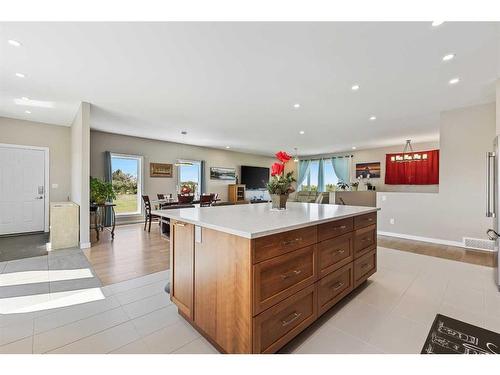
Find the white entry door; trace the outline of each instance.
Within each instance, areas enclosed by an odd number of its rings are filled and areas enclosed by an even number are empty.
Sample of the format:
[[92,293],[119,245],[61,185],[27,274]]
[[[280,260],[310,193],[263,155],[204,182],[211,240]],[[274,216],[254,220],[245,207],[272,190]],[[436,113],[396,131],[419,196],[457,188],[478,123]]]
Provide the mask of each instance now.
[[44,231],[45,223],[45,152],[42,150],[4,146],[0,146],[0,235],[18,233]]

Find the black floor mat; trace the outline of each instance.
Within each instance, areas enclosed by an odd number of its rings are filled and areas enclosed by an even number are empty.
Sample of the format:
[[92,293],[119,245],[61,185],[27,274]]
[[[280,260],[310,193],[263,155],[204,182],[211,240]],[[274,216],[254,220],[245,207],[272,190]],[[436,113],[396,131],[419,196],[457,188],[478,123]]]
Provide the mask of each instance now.
[[427,338],[421,352],[423,354],[500,354],[500,334],[439,314],[437,314]]
[[11,236],[4,236],[0,237],[0,262],[47,255],[46,244],[49,240],[49,233],[37,233],[35,234],[31,234]]

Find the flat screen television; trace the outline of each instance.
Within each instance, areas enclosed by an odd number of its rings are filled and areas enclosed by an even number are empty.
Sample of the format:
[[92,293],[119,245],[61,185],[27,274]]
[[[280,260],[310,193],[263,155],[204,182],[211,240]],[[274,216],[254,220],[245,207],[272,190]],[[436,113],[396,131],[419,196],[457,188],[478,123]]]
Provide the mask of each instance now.
[[266,184],[269,180],[270,172],[270,168],[261,167],[245,166],[241,166],[241,183],[246,185],[246,189],[266,189]]

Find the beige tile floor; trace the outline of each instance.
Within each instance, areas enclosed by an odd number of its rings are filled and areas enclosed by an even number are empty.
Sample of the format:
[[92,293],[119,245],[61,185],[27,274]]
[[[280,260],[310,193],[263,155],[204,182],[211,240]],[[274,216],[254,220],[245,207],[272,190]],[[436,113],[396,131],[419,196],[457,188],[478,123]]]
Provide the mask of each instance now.
[[[492,268],[474,265],[389,249],[379,248],[378,258],[379,268],[366,285],[331,310],[284,348],[282,353],[419,353],[435,315],[440,313],[499,332],[500,328],[500,295],[494,283]],[[201,353],[216,353],[215,349],[190,326],[179,317],[175,306],[171,304],[163,289],[169,270],[100,288],[104,298],[80,304],[77,293],[67,306],[17,314],[0,314],[0,353]]]

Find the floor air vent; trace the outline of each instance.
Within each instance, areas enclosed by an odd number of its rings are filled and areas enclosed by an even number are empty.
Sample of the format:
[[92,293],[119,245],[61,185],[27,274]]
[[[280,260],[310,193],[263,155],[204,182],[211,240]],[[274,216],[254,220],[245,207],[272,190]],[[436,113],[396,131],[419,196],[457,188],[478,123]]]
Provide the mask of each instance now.
[[479,250],[488,251],[495,251],[495,242],[496,241],[473,238],[463,237],[464,246],[467,248],[475,249]]

